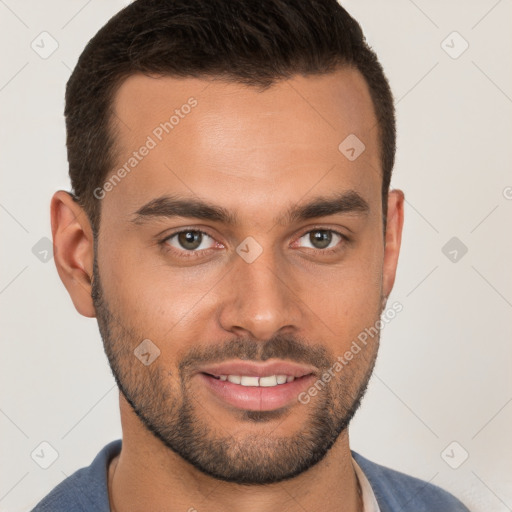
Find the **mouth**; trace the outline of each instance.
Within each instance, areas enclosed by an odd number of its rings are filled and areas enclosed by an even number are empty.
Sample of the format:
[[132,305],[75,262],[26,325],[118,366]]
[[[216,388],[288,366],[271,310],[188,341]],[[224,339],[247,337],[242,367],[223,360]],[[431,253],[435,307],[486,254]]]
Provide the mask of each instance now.
[[[211,375],[207,373],[203,374],[222,381],[227,381],[233,384],[249,387],[273,387],[292,382],[296,379],[295,376],[289,375],[271,375],[259,377],[258,376],[242,375]],[[302,377],[296,377],[301,379]]]
[[228,405],[237,409],[257,411],[270,411],[298,403],[298,395],[313,383],[315,376],[313,368],[280,361],[262,364],[245,361],[229,362],[202,369],[196,374],[211,395],[224,406]]

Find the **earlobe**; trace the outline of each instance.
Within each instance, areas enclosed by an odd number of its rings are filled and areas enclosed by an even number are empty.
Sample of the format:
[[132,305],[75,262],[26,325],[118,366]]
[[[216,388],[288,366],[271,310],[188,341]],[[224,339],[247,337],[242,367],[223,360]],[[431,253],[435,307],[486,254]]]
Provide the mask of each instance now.
[[404,218],[404,194],[402,190],[394,189],[388,193],[388,206],[386,230],[383,269],[383,296],[388,297],[394,285],[395,278],[401,244],[401,240]]
[[59,190],[53,196],[51,202],[51,221],[54,250],[54,259],[58,273],[72,300],[75,307],[80,314],[87,317],[95,317],[96,315],[91,295],[94,254],[94,242],[92,230],[87,215],[81,206],[73,200],[72,196],[67,191]]

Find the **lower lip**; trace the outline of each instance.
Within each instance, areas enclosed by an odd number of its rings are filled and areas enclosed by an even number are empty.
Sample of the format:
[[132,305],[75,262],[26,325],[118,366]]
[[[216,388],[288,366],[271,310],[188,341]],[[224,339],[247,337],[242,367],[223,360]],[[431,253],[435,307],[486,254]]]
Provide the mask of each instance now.
[[213,394],[230,405],[240,409],[256,411],[270,411],[284,407],[298,401],[298,395],[310,386],[315,377],[312,374],[298,378],[291,382],[270,387],[248,386],[244,386],[221,380],[206,374],[200,372],[198,375]]

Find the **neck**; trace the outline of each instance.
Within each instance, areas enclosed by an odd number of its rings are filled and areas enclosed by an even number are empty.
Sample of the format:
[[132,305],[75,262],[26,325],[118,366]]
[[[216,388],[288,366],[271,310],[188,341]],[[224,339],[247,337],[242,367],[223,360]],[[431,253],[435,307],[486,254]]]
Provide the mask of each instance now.
[[242,485],[217,480],[199,471],[168,448],[144,427],[129,405],[121,398],[121,416],[123,428],[123,443],[121,453],[111,461],[108,474],[110,506],[113,512],[157,510],[164,512],[200,512],[206,510],[210,512],[236,512],[242,510],[246,512],[267,512],[278,510],[285,512],[302,512],[306,510],[321,510],[325,512],[359,512],[361,508],[357,479],[353,468],[347,430],[342,433],[324,459],[305,472],[291,479],[274,484],[255,486]]

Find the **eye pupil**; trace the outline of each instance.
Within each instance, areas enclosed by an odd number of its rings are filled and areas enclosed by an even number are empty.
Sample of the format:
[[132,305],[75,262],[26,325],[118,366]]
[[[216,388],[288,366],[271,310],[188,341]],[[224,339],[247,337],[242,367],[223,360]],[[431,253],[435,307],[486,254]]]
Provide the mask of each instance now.
[[316,247],[320,249],[328,247],[332,240],[332,233],[328,231],[324,230],[315,230],[310,233],[310,240],[312,244]]
[[178,234],[178,240],[181,246],[185,249],[191,250],[195,249],[200,246],[202,239],[202,233],[197,231],[185,231]]

